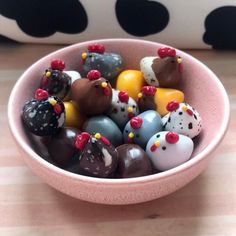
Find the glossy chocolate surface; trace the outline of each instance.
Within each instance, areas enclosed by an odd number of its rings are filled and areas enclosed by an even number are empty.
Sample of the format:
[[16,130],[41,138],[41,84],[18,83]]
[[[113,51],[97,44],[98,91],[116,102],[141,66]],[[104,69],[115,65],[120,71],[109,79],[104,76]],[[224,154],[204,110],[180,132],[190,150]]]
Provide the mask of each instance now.
[[152,169],[151,164],[149,160],[145,151],[139,146],[135,144],[124,144],[118,147],[117,146],[118,158],[118,163],[117,172],[116,176],[119,178],[127,178],[143,176],[152,174]]

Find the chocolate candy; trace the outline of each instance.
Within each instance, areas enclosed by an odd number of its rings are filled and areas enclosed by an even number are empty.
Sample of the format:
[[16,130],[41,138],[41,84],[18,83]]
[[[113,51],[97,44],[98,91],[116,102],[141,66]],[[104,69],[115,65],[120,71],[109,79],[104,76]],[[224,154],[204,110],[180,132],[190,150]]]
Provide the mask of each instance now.
[[78,159],[79,154],[78,151],[75,146],[76,136],[81,132],[75,128],[71,128],[67,127],[68,128],[63,128],[56,134],[52,136],[51,141],[48,146],[48,151],[52,160],[60,167],[63,168],[67,168],[73,161],[73,159],[77,159],[77,162],[79,162],[79,157]]
[[59,129],[63,126],[65,119],[65,115],[63,102],[58,98],[54,96],[49,96],[47,91],[41,89],[37,89],[35,94],[35,98],[25,103],[22,113],[22,119],[25,126],[29,131],[36,135],[43,136],[53,135],[53,134],[57,133]]
[[110,84],[106,79],[101,77],[97,78],[92,76],[90,77],[89,75],[89,79],[81,79],[74,81],[71,87],[71,97],[75,102],[79,108],[80,112],[84,114],[85,115],[89,115],[89,116],[102,114],[108,110],[110,106],[112,98],[112,89]]
[[175,101],[173,101],[167,104],[167,110],[169,110],[169,113],[165,116],[162,119],[164,130],[169,131],[177,132],[177,133],[185,135],[191,138],[193,138],[197,136],[201,131],[202,127],[202,120],[199,114],[196,109],[195,109],[188,104],[186,103],[179,103]]
[[61,99],[63,99],[68,93],[70,89],[71,83],[71,78],[68,74],[63,72],[62,70],[64,69],[65,65],[63,61],[59,60],[53,60],[51,63],[51,67],[47,69],[46,70],[41,79],[41,83],[40,88],[46,90],[51,95],[56,96]]
[[139,110],[137,104],[126,92],[122,91],[118,91],[113,89],[112,92],[112,101],[111,105],[107,114],[119,127],[122,131],[124,128],[124,127],[129,120],[133,117],[138,115],[139,114]]
[[181,75],[182,69],[182,59],[178,56],[176,56],[176,52],[175,49],[165,47],[159,49],[158,52],[159,57],[154,57],[152,56],[143,58],[140,62],[140,67],[144,77],[146,81],[149,85],[161,87],[171,87],[176,86],[179,82],[181,78],[182,74]]
[[141,71],[137,70],[124,70],[124,71],[120,73],[117,79],[116,85],[116,89],[120,91],[123,91],[127,92],[129,96],[136,100],[138,96],[138,94],[141,90],[141,88],[145,85],[145,81]]
[[105,137],[102,136],[98,133],[92,136],[88,133],[84,132],[77,136],[76,145],[77,148],[80,153],[79,158],[80,162],[79,163],[79,168],[78,173],[96,177],[107,177],[112,174],[113,174],[117,166],[118,154],[116,150]]
[[116,78],[118,74],[122,71],[123,67],[123,59],[120,54],[110,53],[106,53],[105,50],[104,46],[99,44],[88,45],[88,51],[84,53],[82,53],[82,58],[83,70],[86,74],[91,70],[98,70],[100,71],[102,76],[109,80],[112,80]]
[[116,173],[116,177],[121,178],[127,178],[143,176],[152,174],[152,169],[150,161],[145,151],[139,146],[135,144],[124,144],[118,147],[117,146],[118,158],[118,165]]
[[155,111],[151,110],[144,112],[133,118],[127,123],[124,129],[123,134],[124,142],[127,143],[134,143],[139,145],[144,148],[145,148],[148,141],[152,135],[160,131],[162,131],[162,123],[160,115]]
[[95,116],[90,118],[85,122],[83,126],[83,130],[93,135],[97,133],[99,133],[103,136],[107,138],[112,144],[114,147],[118,146],[122,144],[123,140],[122,134],[120,130],[114,121],[109,118],[109,117],[101,115],[102,116]]
[[155,168],[161,171],[169,170],[170,169],[180,165],[190,159],[191,155],[193,151],[193,142],[189,137],[179,134],[173,132],[163,131],[158,133],[157,133],[151,137],[147,144],[146,151],[146,152],[152,163]]
[[172,101],[183,102],[184,100],[184,95],[181,91],[176,89],[162,88],[156,88],[153,86],[143,86],[142,91],[138,94],[138,98],[137,101],[140,111],[153,110],[155,110],[162,116],[166,115],[169,111],[166,108],[167,104]]

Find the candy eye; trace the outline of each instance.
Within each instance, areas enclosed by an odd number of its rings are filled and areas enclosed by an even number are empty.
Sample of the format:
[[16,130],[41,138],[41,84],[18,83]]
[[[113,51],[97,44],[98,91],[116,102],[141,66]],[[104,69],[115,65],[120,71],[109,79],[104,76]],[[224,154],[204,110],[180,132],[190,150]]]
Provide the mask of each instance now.
[[99,88],[99,85],[97,84],[94,85],[95,88]]

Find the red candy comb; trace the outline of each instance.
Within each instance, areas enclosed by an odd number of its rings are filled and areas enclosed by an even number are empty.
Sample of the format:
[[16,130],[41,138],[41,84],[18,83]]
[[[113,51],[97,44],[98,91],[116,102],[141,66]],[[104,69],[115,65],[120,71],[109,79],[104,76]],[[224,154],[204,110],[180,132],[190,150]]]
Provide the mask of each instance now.
[[179,139],[179,135],[177,133],[173,132],[168,132],[165,137],[166,141],[171,144],[177,143]]
[[130,120],[130,124],[132,128],[136,129],[140,128],[143,122],[142,118],[137,116],[138,117],[134,117]]
[[88,49],[89,52],[91,52],[103,54],[105,52],[105,48],[104,45],[96,43],[88,45],[87,49]]
[[62,71],[65,69],[65,62],[59,59],[55,59],[51,61],[51,67],[53,70],[57,70]]
[[143,86],[142,89],[142,93],[148,95],[155,95],[156,91],[157,91],[156,87],[152,86]]
[[57,103],[58,104],[55,104],[53,108],[55,113],[58,114],[60,114],[62,111],[61,105]]
[[90,80],[95,80],[100,78],[101,76],[101,75],[100,71],[96,70],[90,70],[87,75],[87,78]]
[[83,150],[85,146],[90,138],[90,134],[86,132],[82,132],[81,134],[77,135],[75,145],[76,148],[80,150]]
[[175,101],[172,101],[168,103],[166,107],[167,110],[171,112],[179,108],[179,103]]
[[174,48],[166,47],[162,47],[157,50],[157,54],[158,54],[160,58],[171,57],[175,57],[176,55],[176,50]]
[[48,99],[49,95],[47,91],[42,89],[37,89],[35,93],[35,99],[38,101],[40,101]]
[[120,91],[118,94],[118,97],[121,102],[128,103],[129,97],[128,93],[124,91]]

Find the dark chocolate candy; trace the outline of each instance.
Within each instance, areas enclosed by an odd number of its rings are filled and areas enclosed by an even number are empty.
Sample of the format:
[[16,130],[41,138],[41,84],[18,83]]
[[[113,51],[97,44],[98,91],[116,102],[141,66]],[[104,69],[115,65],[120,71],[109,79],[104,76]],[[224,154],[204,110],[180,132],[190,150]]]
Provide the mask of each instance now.
[[48,68],[43,75],[43,76],[41,79],[41,85],[40,87],[45,90],[51,95],[56,96],[61,99],[65,98],[68,93],[70,89],[71,83],[71,78],[68,74],[63,72],[59,70],[51,69],[53,68]]
[[[79,151],[81,151],[81,153],[79,157],[80,162],[79,163],[79,169],[78,173],[84,174],[89,176],[100,177],[107,177],[112,174],[115,170],[117,166],[117,152],[115,148],[111,145],[109,141],[99,134],[94,136],[90,136],[87,141],[87,137],[85,141],[84,142],[83,138],[79,138],[79,139],[82,144],[79,144]],[[83,134],[89,134],[84,132],[79,136],[83,136]],[[94,137],[100,136],[97,138]]]
[[[22,113],[22,119],[25,126],[29,131],[36,135],[43,136],[47,136],[51,135],[56,134],[63,125],[65,120],[64,104],[63,103],[59,98],[52,96],[47,98],[48,94],[45,98],[35,99],[33,99],[25,103]],[[47,93],[45,90],[41,90],[44,91]]]
[[139,146],[135,144],[124,144],[118,147],[117,146],[118,158],[118,165],[116,173],[117,178],[127,178],[143,176],[152,174],[152,169],[150,161],[145,151]]
[[112,89],[110,83],[104,78],[100,78],[92,80],[86,79],[81,79],[74,81],[71,87],[71,95],[72,99],[76,102],[81,113],[82,113],[89,116],[102,114],[103,113],[107,111],[111,103],[112,95]]
[[77,158],[77,164],[79,161],[78,155],[79,155],[78,151],[75,146],[76,136],[81,132],[75,128],[69,127],[66,128],[63,128],[56,134],[51,137],[51,141],[48,146],[48,151],[52,160],[60,167],[62,168],[66,168],[72,164],[72,163],[75,164],[73,160]]

